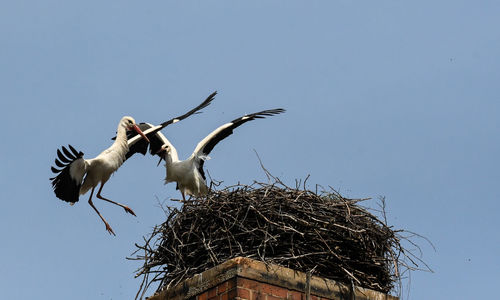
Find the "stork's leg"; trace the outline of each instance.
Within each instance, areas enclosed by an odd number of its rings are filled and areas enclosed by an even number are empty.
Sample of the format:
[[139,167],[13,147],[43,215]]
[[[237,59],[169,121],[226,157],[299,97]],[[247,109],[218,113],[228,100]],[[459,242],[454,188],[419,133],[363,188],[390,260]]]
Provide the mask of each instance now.
[[183,201],[186,201],[185,195],[183,190],[181,190],[181,194],[183,198]]
[[137,215],[127,206],[116,202],[105,198],[100,195],[101,192],[104,184],[101,184],[101,185],[96,196],[100,199],[114,204],[119,206],[125,209],[126,212],[131,214],[135,216]]
[[95,187],[93,187],[91,191],[91,193],[88,202],[90,205],[96,212],[104,223],[105,223],[106,229],[110,234],[116,235],[113,231],[111,227],[100,213],[94,205],[92,201],[92,197]]

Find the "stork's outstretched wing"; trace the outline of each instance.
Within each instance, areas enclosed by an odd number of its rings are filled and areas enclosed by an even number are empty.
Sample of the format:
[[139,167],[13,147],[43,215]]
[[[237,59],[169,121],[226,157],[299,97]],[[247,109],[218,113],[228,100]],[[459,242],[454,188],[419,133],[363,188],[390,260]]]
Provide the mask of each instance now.
[[207,97],[202,103],[188,112],[182,115],[162,123],[160,126],[163,128],[171,124],[175,123],[184,119],[192,115],[192,114],[196,114],[201,113],[200,110],[208,106],[214,99],[217,93],[217,91],[215,91]]
[[[218,143],[227,137],[232,134],[234,129],[247,122],[252,120],[259,119],[278,114],[285,112],[285,109],[278,108],[278,109],[265,110],[260,112],[258,112],[243,116],[223,125],[212,131],[209,135],[199,142],[192,155],[199,157],[206,157]],[[198,170],[205,180],[205,175],[203,169],[204,160],[201,159]]]
[[50,178],[54,192],[58,198],[67,202],[74,203],[78,201],[81,184],[86,173],[87,165],[83,157],[83,153],[78,151],[70,145],[68,145],[69,150],[62,145],[61,150],[57,149],[57,158],[55,160],[55,165],[62,169],[58,169],[52,166],[51,168],[52,172],[59,175],[52,178]]

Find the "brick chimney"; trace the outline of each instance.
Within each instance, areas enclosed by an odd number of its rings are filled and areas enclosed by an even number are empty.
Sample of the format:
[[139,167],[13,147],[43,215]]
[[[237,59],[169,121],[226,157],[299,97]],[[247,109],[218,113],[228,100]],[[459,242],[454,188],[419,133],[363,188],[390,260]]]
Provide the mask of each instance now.
[[267,265],[262,262],[242,257],[237,257],[203,272],[147,299],[150,300],[179,300],[183,299],[196,300],[341,300],[398,300],[399,298],[379,292],[359,287],[350,287],[329,279],[314,276],[287,268],[275,265]]

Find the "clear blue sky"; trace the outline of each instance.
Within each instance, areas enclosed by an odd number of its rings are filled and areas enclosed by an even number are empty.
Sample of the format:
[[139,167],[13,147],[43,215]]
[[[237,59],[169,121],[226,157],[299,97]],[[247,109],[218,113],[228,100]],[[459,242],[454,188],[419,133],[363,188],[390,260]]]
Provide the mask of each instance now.
[[[134,157],[119,169],[104,188],[103,195],[132,207],[138,217],[129,216],[121,209],[97,200],[96,204],[118,234],[110,237],[84,197],[72,207],[54,197],[48,178],[57,147],[70,143],[92,158],[109,146],[121,116],[132,115],[137,121],[160,122],[187,111],[215,90],[219,91],[216,101],[202,113],[166,129],[165,133],[186,159],[198,141],[217,126],[243,114],[276,107],[285,107],[288,113],[246,124],[215,148],[205,166],[212,176],[227,185],[265,179],[253,150],[258,152],[267,168],[286,183],[311,175],[308,183],[334,187],[347,197],[386,197],[390,224],[422,234],[434,242],[436,251],[422,242],[424,258],[436,273],[412,273],[409,299],[482,299],[497,296],[490,288],[500,282],[499,188],[500,176],[499,142],[500,84],[500,2],[494,1],[95,1],[1,1],[0,5],[0,96],[4,128],[0,150],[1,211],[0,284],[4,299],[132,299],[141,281],[133,276],[140,263],[125,259],[164,216],[158,204],[180,196],[174,184],[163,186],[164,169],[149,157]],[[376,201],[365,203],[375,207]]]

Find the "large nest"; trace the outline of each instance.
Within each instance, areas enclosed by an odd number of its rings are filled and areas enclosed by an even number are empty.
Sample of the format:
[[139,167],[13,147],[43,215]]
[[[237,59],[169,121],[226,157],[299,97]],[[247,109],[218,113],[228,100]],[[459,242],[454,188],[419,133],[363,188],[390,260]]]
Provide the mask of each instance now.
[[157,292],[232,258],[240,256],[251,258],[306,272],[312,271],[315,275],[387,293],[393,288],[400,278],[401,256],[409,258],[400,243],[401,236],[368,210],[357,204],[364,199],[346,199],[333,190],[326,192],[315,192],[298,187],[290,188],[278,181],[273,184],[255,183],[251,186],[239,185],[212,192],[205,198],[184,201],[181,209],[170,207],[166,208],[167,220],[155,228],[143,246],[135,245],[144,252],[134,259],[144,260],[144,264],[139,270],[138,276],[143,275],[144,279],[141,287],[144,291],[154,282],[159,282]]

